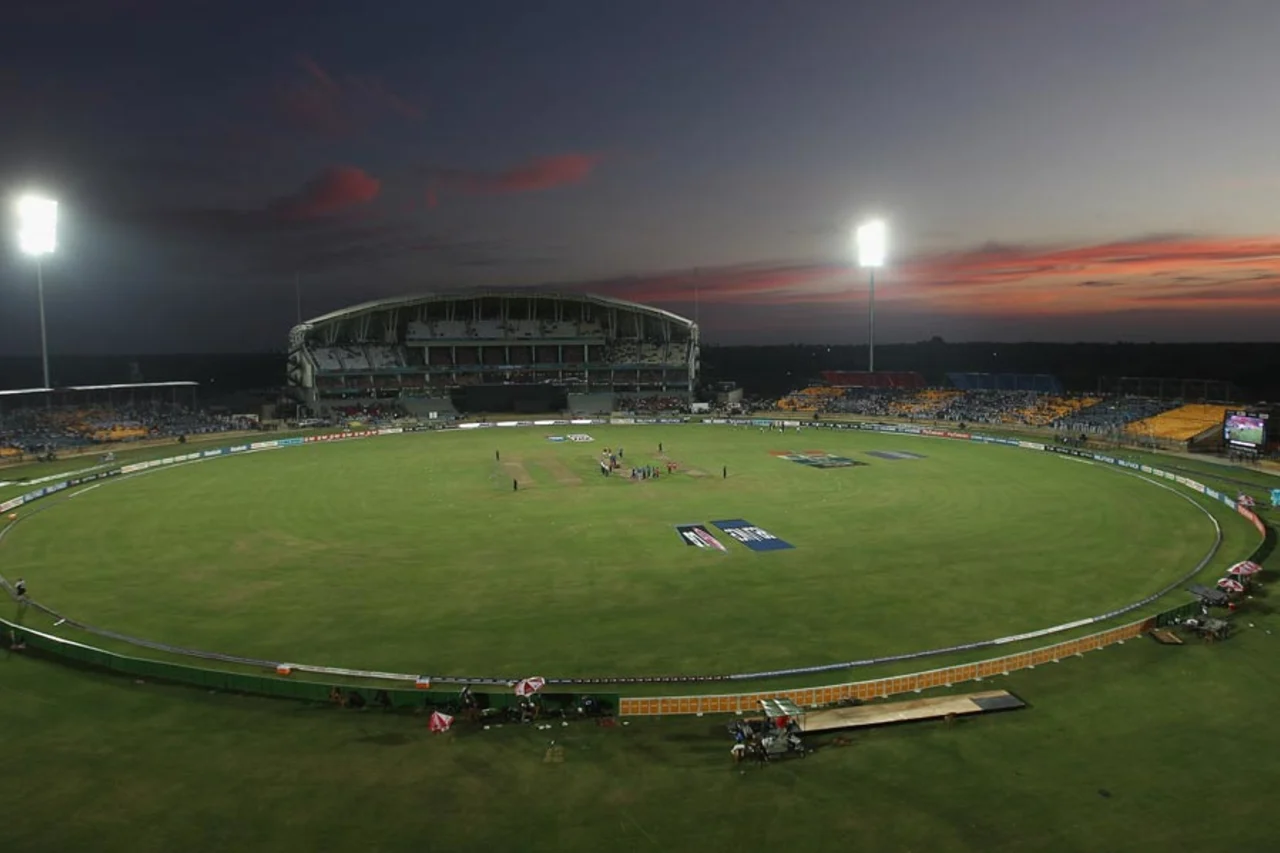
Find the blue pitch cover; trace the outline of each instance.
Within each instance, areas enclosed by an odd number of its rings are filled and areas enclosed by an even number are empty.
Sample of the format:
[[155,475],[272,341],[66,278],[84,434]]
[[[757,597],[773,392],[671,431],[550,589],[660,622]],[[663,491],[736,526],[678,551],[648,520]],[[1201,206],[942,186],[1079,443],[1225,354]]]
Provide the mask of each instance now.
[[757,527],[742,519],[711,521],[712,525],[716,527],[732,538],[754,551],[770,551],[790,549],[794,546],[761,528]]

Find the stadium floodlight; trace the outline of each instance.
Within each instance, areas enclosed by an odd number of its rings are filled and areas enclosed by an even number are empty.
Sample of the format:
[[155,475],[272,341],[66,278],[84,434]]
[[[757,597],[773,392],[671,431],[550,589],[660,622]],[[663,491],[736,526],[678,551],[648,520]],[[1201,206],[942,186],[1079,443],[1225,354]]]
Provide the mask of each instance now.
[[32,195],[19,198],[17,205],[19,227],[18,236],[20,249],[26,254],[38,257],[52,253],[56,248],[56,232],[58,205],[56,201]]
[[875,219],[858,226],[855,231],[858,265],[869,270],[869,372],[874,372],[875,291],[875,270],[884,266],[887,253],[887,229],[883,220]]
[[20,197],[17,203],[19,249],[36,259],[44,388],[51,388],[50,379],[43,290],[42,261],[43,256],[55,252],[56,240],[58,205],[57,201],[34,195]]
[[859,226],[856,230],[856,241],[859,266],[872,269],[884,266],[887,252],[887,231],[885,223],[880,220],[873,220]]

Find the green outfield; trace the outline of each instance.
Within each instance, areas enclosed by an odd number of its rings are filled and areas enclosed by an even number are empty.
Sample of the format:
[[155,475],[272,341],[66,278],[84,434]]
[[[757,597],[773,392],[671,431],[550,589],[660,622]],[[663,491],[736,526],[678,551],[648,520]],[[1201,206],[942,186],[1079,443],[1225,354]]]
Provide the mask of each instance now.
[[[1027,631],[1104,611],[1149,595],[1192,569],[1214,544],[1216,518],[1225,540],[1202,579],[1255,551],[1258,533],[1232,510],[1174,485],[1047,453],[955,441],[843,431],[774,432],[714,426],[578,427],[415,434],[291,448],[172,467],[19,508],[20,522],[0,544],[0,575],[25,576],[35,598],[86,621],[158,640],[268,658],[418,672],[524,676],[677,674],[771,669],[909,651]],[[1269,720],[1280,697],[1280,623],[1265,585],[1235,616],[1236,634],[1224,644],[1163,647],[1146,638],[983,684],[1015,691],[1030,707],[1007,715],[869,730],[815,740],[812,757],[743,771],[731,764],[723,717],[636,719],[625,726],[467,727],[431,736],[420,714],[346,710],[155,685],[0,651],[0,849],[20,851],[427,850],[714,850],[783,845],[801,850],[1053,851],[1266,850],[1275,846],[1269,799],[1280,778],[1280,732]],[[1132,455],[1229,492],[1263,493],[1268,476],[1196,459]],[[661,478],[639,482],[599,474],[599,451],[622,445],[625,464],[658,464]],[[754,552],[710,523],[740,518],[795,547]],[[680,524],[701,524],[726,550],[684,544]],[[866,464],[822,468],[775,454],[819,458],[817,452]],[[587,432],[594,442],[548,442],[546,433]],[[6,473],[0,480],[49,473],[44,466]],[[866,677],[857,669],[823,676],[827,682]]]
[[[914,437],[811,430],[781,434],[750,427],[591,427],[592,442],[551,442],[542,430],[499,429],[396,436],[302,447],[212,460],[107,483],[26,519],[2,544],[5,575],[26,577],[34,598],[83,621],[163,642],[269,659],[412,673],[488,675],[611,676],[715,674],[825,664],[991,639],[1094,615],[1142,598],[1192,569],[1214,544],[1213,523],[1185,497],[1132,475],[1056,455]],[[795,547],[753,552],[710,524],[723,519],[742,519]],[[823,469],[775,455],[818,450],[860,464]],[[725,549],[690,547],[676,530],[679,524],[701,524]],[[622,469],[605,478],[598,461],[605,447],[623,451]],[[630,466],[657,466],[660,477],[639,482],[624,475]]]

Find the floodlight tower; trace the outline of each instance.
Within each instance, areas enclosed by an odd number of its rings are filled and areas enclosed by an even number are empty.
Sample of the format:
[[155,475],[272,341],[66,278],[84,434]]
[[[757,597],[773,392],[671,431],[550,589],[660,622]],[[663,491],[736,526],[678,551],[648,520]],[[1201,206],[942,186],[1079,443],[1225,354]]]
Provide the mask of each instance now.
[[875,271],[884,265],[887,252],[887,229],[884,222],[878,219],[869,221],[857,227],[855,237],[859,267],[869,269],[869,372],[874,372],[875,292]]
[[17,205],[19,227],[18,238],[20,250],[36,259],[43,374],[43,386],[47,389],[51,387],[50,379],[43,287],[42,266],[42,257],[56,250],[56,236],[58,203],[54,200],[29,194],[19,199]]

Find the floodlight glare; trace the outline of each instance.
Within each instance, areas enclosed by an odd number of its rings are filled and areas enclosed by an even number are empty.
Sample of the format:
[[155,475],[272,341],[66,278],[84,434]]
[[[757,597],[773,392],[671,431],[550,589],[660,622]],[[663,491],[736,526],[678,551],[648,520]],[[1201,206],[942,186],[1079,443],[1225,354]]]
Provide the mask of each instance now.
[[856,230],[856,241],[859,266],[866,268],[876,268],[884,266],[887,252],[887,231],[885,223],[880,220],[874,220],[859,226]]
[[[55,252],[58,202],[36,195],[28,195],[20,198],[17,203],[18,231],[18,245],[22,252],[35,258],[36,265],[44,387],[50,388],[50,375],[43,289],[42,257]],[[46,404],[51,403],[51,398],[46,395]]]
[[16,203],[19,223],[18,238],[20,249],[26,254],[38,257],[43,255],[50,254],[56,249],[56,234],[58,202],[37,196],[24,196]]

